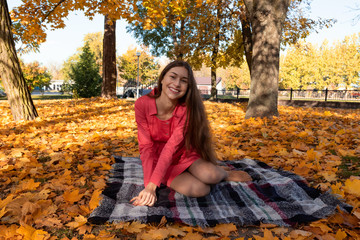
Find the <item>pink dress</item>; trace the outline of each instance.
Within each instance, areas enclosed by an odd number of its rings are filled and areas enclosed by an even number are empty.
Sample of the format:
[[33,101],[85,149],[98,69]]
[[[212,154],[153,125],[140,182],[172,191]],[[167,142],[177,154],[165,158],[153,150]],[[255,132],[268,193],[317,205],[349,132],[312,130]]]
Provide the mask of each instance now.
[[185,142],[183,130],[185,125],[186,117],[186,106],[178,104],[175,109],[171,118],[167,120],[161,120],[157,118],[157,111],[155,99],[145,95],[137,100],[135,103],[135,115],[138,128],[138,137],[140,156],[144,174],[144,185],[146,186],[150,181],[158,186],[162,183],[169,187],[173,179],[184,171],[195,161],[201,157],[195,150],[186,151]]

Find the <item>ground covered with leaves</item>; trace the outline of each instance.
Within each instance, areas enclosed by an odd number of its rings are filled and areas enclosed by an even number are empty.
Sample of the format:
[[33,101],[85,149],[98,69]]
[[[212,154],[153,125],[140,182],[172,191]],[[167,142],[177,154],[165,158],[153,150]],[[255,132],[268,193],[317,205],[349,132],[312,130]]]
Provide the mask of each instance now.
[[360,110],[316,109],[307,108],[279,107],[280,116],[269,120],[253,119],[244,120],[246,105],[237,103],[233,104],[206,102],[206,106],[213,131],[217,154],[220,160],[240,159],[246,157],[263,161],[276,168],[280,168],[294,172],[306,178],[310,185],[336,194],[354,207],[353,213],[349,214],[339,211],[328,218],[294,228],[287,228],[270,225],[240,227],[233,224],[224,224],[208,229],[195,228],[179,224],[168,224],[165,219],[160,223],[151,225],[132,222],[95,226],[87,223],[87,218],[93,209],[97,207],[110,167],[113,162],[112,155],[138,156],[137,133],[134,117],[134,102],[122,100],[105,100],[97,99],[63,100],[36,100],[35,104],[39,113],[40,117],[33,121],[13,122],[8,102],[0,101],[0,239],[192,239],[338,239],[360,239]]

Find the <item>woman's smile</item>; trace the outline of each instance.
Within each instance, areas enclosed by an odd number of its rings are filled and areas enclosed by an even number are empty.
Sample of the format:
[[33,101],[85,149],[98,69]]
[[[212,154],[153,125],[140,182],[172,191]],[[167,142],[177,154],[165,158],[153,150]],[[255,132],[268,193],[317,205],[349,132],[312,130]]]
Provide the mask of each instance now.
[[188,88],[188,71],[186,68],[182,67],[174,67],[168,71],[165,75],[161,83],[162,83],[162,91],[161,95],[170,99],[171,100],[177,100],[184,96],[185,95]]

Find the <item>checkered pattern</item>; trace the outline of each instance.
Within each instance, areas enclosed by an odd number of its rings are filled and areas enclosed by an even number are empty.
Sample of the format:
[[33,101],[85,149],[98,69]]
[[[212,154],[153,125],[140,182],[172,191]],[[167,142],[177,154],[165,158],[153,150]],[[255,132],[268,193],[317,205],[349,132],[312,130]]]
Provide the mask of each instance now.
[[250,183],[230,182],[222,182],[214,186],[209,195],[199,198],[191,198],[178,193],[165,186],[161,186],[157,191],[158,201],[154,207],[129,205],[129,201],[143,189],[143,183],[141,163],[140,158],[115,157],[116,161],[112,168],[107,186],[103,192],[103,198],[99,207],[92,212],[88,220],[93,223],[101,224],[107,222],[136,220],[146,223],[159,222],[164,215],[168,222],[181,222],[189,225],[202,227],[213,226],[220,223],[234,223],[239,226],[246,225],[256,225],[261,223],[270,223],[282,226],[292,226],[296,224],[309,222],[324,218],[334,213],[337,206],[346,211],[351,211],[352,207],[344,203],[330,193],[323,193],[316,189],[307,186],[303,178],[290,172],[274,169],[262,162],[248,159],[221,162],[220,165],[226,165],[235,170],[242,170],[248,172],[254,180]]

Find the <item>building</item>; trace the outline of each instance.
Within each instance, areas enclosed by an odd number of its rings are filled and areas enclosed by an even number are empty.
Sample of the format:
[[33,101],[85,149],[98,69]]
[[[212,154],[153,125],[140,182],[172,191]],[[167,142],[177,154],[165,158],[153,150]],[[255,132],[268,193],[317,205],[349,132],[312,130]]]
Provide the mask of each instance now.
[[50,84],[48,88],[46,88],[46,91],[61,91],[62,87],[63,83],[64,85],[64,80],[52,80],[51,79]]
[[[210,93],[211,89],[211,77],[195,77],[195,79],[197,83],[198,88],[201,92],[207,94],[205,93]],[[219,76],[216,81],[216,89],[219,90],[224,90],[223,83],[222,85],[222,80]]]

